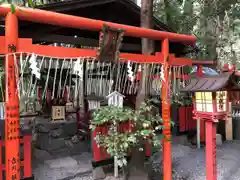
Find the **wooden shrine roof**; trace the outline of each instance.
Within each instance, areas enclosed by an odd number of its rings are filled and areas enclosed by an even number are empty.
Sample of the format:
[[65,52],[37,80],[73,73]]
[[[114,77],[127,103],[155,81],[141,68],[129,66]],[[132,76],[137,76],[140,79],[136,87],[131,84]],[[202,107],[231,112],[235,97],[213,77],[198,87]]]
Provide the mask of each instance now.
[[[52,3],[37,7],[37,8],[66,14],[101,20],[111,22],[129,25],[134,26],[140,26],[140,7],[130,0],[67,0],[69,1],[64,1]],[[19,30],[20,30],[19,35],[21,37],[28,38],[32,38],[34,43],[49,44],[56,42],[57,43],[63,43],[76,45],[81,46],[86,46],[97,47],[99,43],[99,32],[95,32],[83,30],[66,28],[63,27],[22,21],[18,24],[20,25]],[[122,52],[139,53],[141,52],[141,38],[124,37],[123,42],[121,49]],[[175,53],[177,56],[182,54],[185,49],[185,45],[178,43],[170,43],[170,53]],[[154,29],[164,31],[175,32],[157,19],[158,18],[153,17],[153,21]],[[161,50],[161,45],[160,41],[155,41],[155,51],[158,52]],[[4,28],[0,28],[0,35],[4,35]],[[1,24],[4,25],[4,21],[1,21]]]
[[218,75],[212,76],[193,77],[190,81],[191,81],[189,85],[182,89],[181,90],[181,91],[186,92],[213,92],[215,91],[227,89],[228,90],[236,90],[240,88],[236,86],[235,79],[234,80],[235,75],[233,73],[229,72],[225,72],[223,73]]
[[87,99],[85,100],[94,101],[103,101],[106,99],[104,97],[96,95],[94,93],[89,95],[88,94],[85,98]]

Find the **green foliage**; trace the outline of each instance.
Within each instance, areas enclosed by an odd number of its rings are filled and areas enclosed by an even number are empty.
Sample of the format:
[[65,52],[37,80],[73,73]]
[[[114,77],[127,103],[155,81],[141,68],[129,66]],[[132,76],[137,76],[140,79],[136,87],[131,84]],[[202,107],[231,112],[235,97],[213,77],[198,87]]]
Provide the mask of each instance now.
[[[142,103],[139,110],[134,110],[127,108],[119,108],[114,106],[110,106],[104,107],[98,110],[93,113],[93,118],[90,123],[90,129],[93,130],[97,127],[102,126],[108,126],[108,134],[104,134],[100,133],[96,136],[96,142],[100,147],[104,147],[113,158],[114,156],[118,158],[118,165],[121,166],[126,165],[126,161],[125,157],[128,155],[129,149],[139,147],[138,150],[141,151],[143,150],[143,144],[144,140],[148,140],[153,146],[159,146],[163,137],[164,136],[156,132],[164,129],[162,118],[158,114],[152,105],[150,101],[146,102]],[[129,129],[129,130],[122,132],[118,129],[121,125],[121,124],[129,122],[129,119],[134,130]]]
[[90,130],[91,129],[95,129],[97,125],[98,126],[103,125],[111,123],[118,123],[116,124],[123,122],[128,121],[128,120],[133,118],[133,111],[129,108],[119,108],[115,106],[108,106],[104,107],[100,108],[102,109],[96,110],[93,114],[93,119],[91,122]]
[[43,5],[40,0],[28,0],[25,2],[24,0],[20,0],[15,2],[13,0],[13,2],[9,0],[0,0],[0,5],[5,4],[9,4],[10,9],[12,13],[15,13],[17,9],[22,13],[25,13],[20,9],[18,9],[18,5],[19,7],[23,6],[28,7],[35,8],[36,6]]
[[194,34],[198,38],[197,45],[199,51],[195,54],[189,54],[190,57],[198,59],[210,59],[217,60],[224,63],[228,62],[235,63],[239,64],[240,69],[240,63],[238,63],[240,55],[240,41],[239,43],[240,35],[240,27],[239,23],[240,19],[240,10],[238,0],[217,0],[213,1],[201,0],[154,0],[154,12],[156,17],[168,25],[169,27],[177,32],[187,34]]
[[223,22],[219,24],[220,33],[219,34],[218,43],[217,47],[218,59],[221,65],[228,63],[233,64],[235,64],[238,69],[240,69],[240,61],[239,63],[240,55],[240,12],[239,14],[240,9],[240,5],[234,5],[236,6],[232,6],[230,10],[225,12],[225,16],[223,18]]

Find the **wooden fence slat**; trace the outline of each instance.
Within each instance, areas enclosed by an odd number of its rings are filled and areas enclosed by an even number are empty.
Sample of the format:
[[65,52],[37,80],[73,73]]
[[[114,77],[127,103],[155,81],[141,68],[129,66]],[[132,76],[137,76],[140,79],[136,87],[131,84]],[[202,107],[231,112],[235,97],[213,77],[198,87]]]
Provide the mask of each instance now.
[[185,130],[185,115],[184,111],[185,107],[180,107],[179,110],[179,130],[180,132],[184,132]]
[[2,160],[2,140],[0,140],[0,180],[3,180],[3,174],[2,171],[3,173]]
[[24,169],[24,178],[27,178],[32,177],[32,169],[31,154],[31,136],[25,136],[23,137],[24,153],[24,159],[23,163]]
[[[24,136],[21,140],[20,138],[20,144],[23,144],[24,146],[24,160],[20,162],[20,166],[23,166],[24,168],[24,178],[31,178],[32,176],[32,167],[31,150],[31,137],[29,134],[28,136]],[[5,142],[2,140],[0,140],[0,172],[0,180],[3,180],[3,172],[5,169],[5,164],[2,164],[2,149],[4,145],[5,147]]]

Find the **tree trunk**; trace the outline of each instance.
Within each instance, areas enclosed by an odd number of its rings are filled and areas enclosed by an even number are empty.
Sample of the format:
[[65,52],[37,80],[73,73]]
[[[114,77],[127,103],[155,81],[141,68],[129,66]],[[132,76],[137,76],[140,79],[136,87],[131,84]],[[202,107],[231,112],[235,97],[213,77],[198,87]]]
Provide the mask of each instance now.
[[[146,95],[150,94],[149,93],[149,88],[147,87],[148,85],[150,73],[150,65],[146,64],[145,64],[142,69],[142,73],[139,91],[138,92],[136,100],[136,109],[139,109],[140,105],[144,100]],[[152,28],[153,7],[153,0],[142,0],[141,3],[141,27],[148,28]],[[154,52],[154,45],[153,41],[145,38],[142,38],[142,54],[148,55]]]
[[147,173],[147,168],[145,166],[145,151],[139,151],[140,148],[143,148],[144,150],[142,140],[140,140],[140,145],[138,147],[134,148],[132,154],[131,152],[131,157],[130,161],[128,165],[127,172],[127,180],[149,180],[148,171]]
[[[143,148],[144,147],[144,143],[143,139],[139,139],[140,145],[134,149],[129,163],[129,167],[128,170],[129,170],[127,178],[129,180],[147,180],[149,179],[148,174],[145,168],[144,162],[145,158],[145,150],[139,152],[139,148]],[[147,94],[148,96],[149,92],[149,87],[147,87],[149,83],[148,84],[150,73],[150,65],[145,64],[142,68],[142,74],[141,78],[140,86],[136,99],[136,110],[139,109],[140,105],[144,100]],[[148,28],[152,28],[153,5],[153,0],[142,0],[141,3],[141,27]],[[154,50],[153,49],[153,41],[148,39],[143,38],[142,41],[142,53],[147,55],[151,54]]]

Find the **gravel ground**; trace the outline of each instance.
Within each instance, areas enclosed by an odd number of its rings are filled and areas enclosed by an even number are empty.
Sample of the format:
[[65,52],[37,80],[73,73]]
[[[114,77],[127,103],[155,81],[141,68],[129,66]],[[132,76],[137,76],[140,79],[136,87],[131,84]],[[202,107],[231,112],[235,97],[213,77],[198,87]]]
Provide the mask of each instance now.
[[[206,180],[205,171],[205,148],[197,149],[193,149],[187,146],[179,145],[172,145],[173,169],[174,170],[173,177],[174,180],[182,179],[185,180]],[[217,148],[217,180],[240,180],[240,141],[233,141],[231,142],[226,142],[222,145]],[[155,170],[161,171],[162,163],[161,165],[162,159],[160,156],[160,151],[151,157],[151,162]]]
[[[61,161],[61,167],[54,167],[57,163],[54,165],[45,162],[40,164],[34,169],[34,173],[37,180],[93,180],[91,172],[92,169],[90,164],[91,156],[90,154],[83,154],[78,156],[71,156],[71,158],[67,158],[69,162],[63,163]],[[195,149],[185,146],[177,144],[172,144],[173,170],[173,180],[206,180],[205,171],[205,148]],[[240,141],[234,141],[230,142],[224,142],[222,146],[217,147],[217,166],[218,180],[240,180]],[[152,165],[152,170],[154,173],[151,172],[151,180],[161,180],[162,164],[161,152],[157,152],[150,158],[150,162]],[[110,175],[104,180],[110,180],[115,179]],[[67,168],[64,164],[70,164]]]

